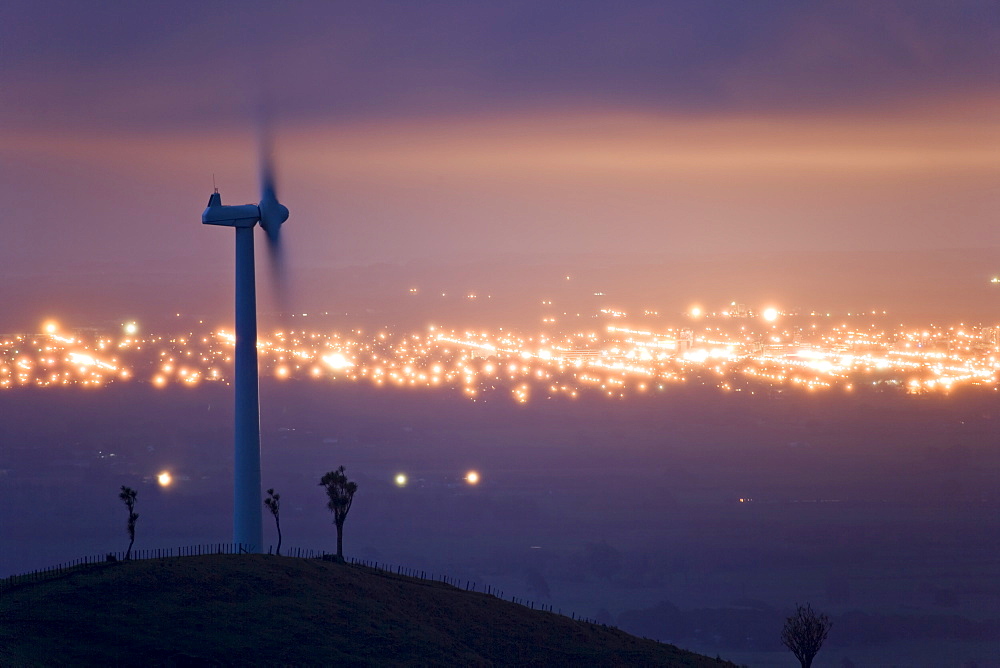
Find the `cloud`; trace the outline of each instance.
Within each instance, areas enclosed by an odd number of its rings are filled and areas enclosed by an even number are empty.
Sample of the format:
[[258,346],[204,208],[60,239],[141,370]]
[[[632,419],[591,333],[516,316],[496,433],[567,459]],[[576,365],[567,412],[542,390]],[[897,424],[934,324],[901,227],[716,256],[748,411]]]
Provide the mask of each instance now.
[[[734,114],[699,117],[658,115],[635,111],[523,111],[519,114],[398,121],[394,120],[287,124],[278,128],[282,161],[300,178],[456,179],[460,181],[525,177],[558,180],[671,178],[686,181],[721,177],[741,180],[826,178],[832,176],[860,178],[975,172],[995,173],[1000,166],[1000,99],[864,115],[846,113],[747,115]],[[221,131],[204,129],[102,132],[10,132],[1,137],[9,154],[40,159],[101,164],[110,169],[167,173],[189,171],[194,164],[223,169],[233,163],[255,163],[253,126],[247,124]]]
[[450,177],[473,178],[529,173],[557,178],[596,176],[622,178],[650,175],[684,179],[712,176],[747,178],[842,174],[852,175],[934,173],[957,170],[996,170],[1000,165],[1000,124],[993,120],[971,123],[938,116],[914,118],[832,116],[828,117],[762,116],[695,119],[622,112],[582,115],[545,113],[531,117],[351,125],[292,129],[288,134],[289,150],[314,173],[444,174]]
[[363,3],[172,3],[167,7],[148,3],[106,9],[82,3],[47,4],[14,1],[0,25],[5,65],[0,77],[8,103],[0,111],[0,120],[10,127],[122,128],[220,127],[245,121],[262,93],[275,97],[287,118],[304,121],[429,118],[509,113],[525,108],[628,109],[654,114],[771,114],[781,111],[869,110],[918,99],[1000,94],[1000,79],[994,66],[999,19],[991,2],[836,3],[626,2],[395,3],[374,1]]

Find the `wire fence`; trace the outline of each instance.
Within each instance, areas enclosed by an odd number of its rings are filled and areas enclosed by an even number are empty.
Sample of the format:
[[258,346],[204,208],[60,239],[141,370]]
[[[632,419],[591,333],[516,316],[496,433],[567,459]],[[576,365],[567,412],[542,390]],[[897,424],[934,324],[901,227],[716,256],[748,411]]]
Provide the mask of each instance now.
[[[134,560],[152,560],[191,556],[248,554],[253,552],[248,546],[237,543],[212,543],[166,548],[132,550],[126,559],[127,551],[110,552],[82,557],[56,565],[0,579],[0,594],[24,585],[68,577],[74,574],[112,567]],[[516,596],[505,598],[505,592],[489,584],[479,585],[474,581],[388,563],[351,557],[345,558],[344,563],[386,576],[404,577],[428,583],[440,583],[468,591],[481,593],[535,610],[566,616],[578,621],[599,625],[608,628],[618,628],[590,618],[579,616],[574,612],[564,615],[561,609],[556,609],[550,604],[546,604]],[[328,561],[336,560],[336,554],[321,550],[292,547],[283,549],[280,558],[322,559]],[[268,555],[273,555],[273,547],[268,549]]]
[[235,543],[218,543],[166,548],[141,549],[126,551],[109,552],[82,557],[56,565],[0,579],[0,593],[21,585],[50,580],[97,567],[104,567],[132,560],[145,560],[175,557],[216,554],[239,554],[248,552],[243,545]]

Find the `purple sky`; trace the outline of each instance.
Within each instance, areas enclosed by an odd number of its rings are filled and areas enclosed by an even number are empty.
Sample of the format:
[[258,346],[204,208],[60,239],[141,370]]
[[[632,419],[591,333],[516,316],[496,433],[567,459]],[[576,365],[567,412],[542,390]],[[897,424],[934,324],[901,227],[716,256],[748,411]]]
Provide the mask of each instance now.
[[238,2],[104,3],[9,1],[0,10],[0,184],[6,240],[0,247],[0,276],[22,278],[79,266],[167,272],[231,265],[231,235],[199,224],[214,174],[226,203],[256,201],[255,111],[264,92],[274,100],[281,196],[293,213],[286,230],[292,264],[302,267],[489,257],[512,253],[790,251],[996,246],[1000,188],[1000,18],[996,2],[583,2]]

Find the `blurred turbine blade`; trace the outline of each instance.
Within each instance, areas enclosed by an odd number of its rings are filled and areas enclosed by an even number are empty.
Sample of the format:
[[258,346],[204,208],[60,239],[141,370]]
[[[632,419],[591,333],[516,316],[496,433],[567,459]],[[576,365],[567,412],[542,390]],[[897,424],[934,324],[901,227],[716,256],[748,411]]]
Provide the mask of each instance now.
[[280,240],[280,233],[273,237],[268,233],[268,251],[271,267],[271,276],[275,297],[279,311],[284,312],[289,310],[288,281],[286,263],[284,258],[285,252]]
[[261,199],[259,205],[261,226],[266,234],[269,253],[271,259],[272,279],[280,310],[287,310],[287,273],[284,260],[284,253],[281,242],[281,227],[289,215],[288,209],[278,201],[276,191],[276,181],[274,165],[270,117],[266,110],[262,110],[260,122],[260,167]]

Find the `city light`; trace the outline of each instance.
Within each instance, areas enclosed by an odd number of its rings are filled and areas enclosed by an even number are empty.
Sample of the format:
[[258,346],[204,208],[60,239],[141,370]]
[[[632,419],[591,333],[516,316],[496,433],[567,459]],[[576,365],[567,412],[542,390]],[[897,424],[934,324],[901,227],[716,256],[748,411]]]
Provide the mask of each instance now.
[[335,370],[340,370],[349,368],[354,365],[341,353],[333,353],[322,358],[325,363],[331,368]]
[[[773,307],[763,309],[758,320],[749,307],[739,305],[704,314],[698,325],[631,325],[628,312],[606,308],[594,313],[604,325],[529,333],[506,328],[465,331],[436,325],[423,330],[261,331],[258,347],[261,378],[293,382],[364,383],[379,387],[454,391],[471,401],[507,400],[522,404],[556,398],[571,400],[590,395],[616,400],[662,392],[684,384],[712,385],[726,392],[754,392],[766,389],[902,392],[906,393],[949,392],[968,385],[1000,389],[1000,326],[959,324],[914,328],[889,328],[872,323],[852,325],[822,313],[782,314]],[[202,325],[180,334],[139,333],[126,339],[91,328],[72,330],[49,322],[42,325],[48,334],[12,334],[0,339],[0,388],[75,386],[97,388],[113,384],[139,383],[161,388],[232,382],[234,338],[231,332]]]

